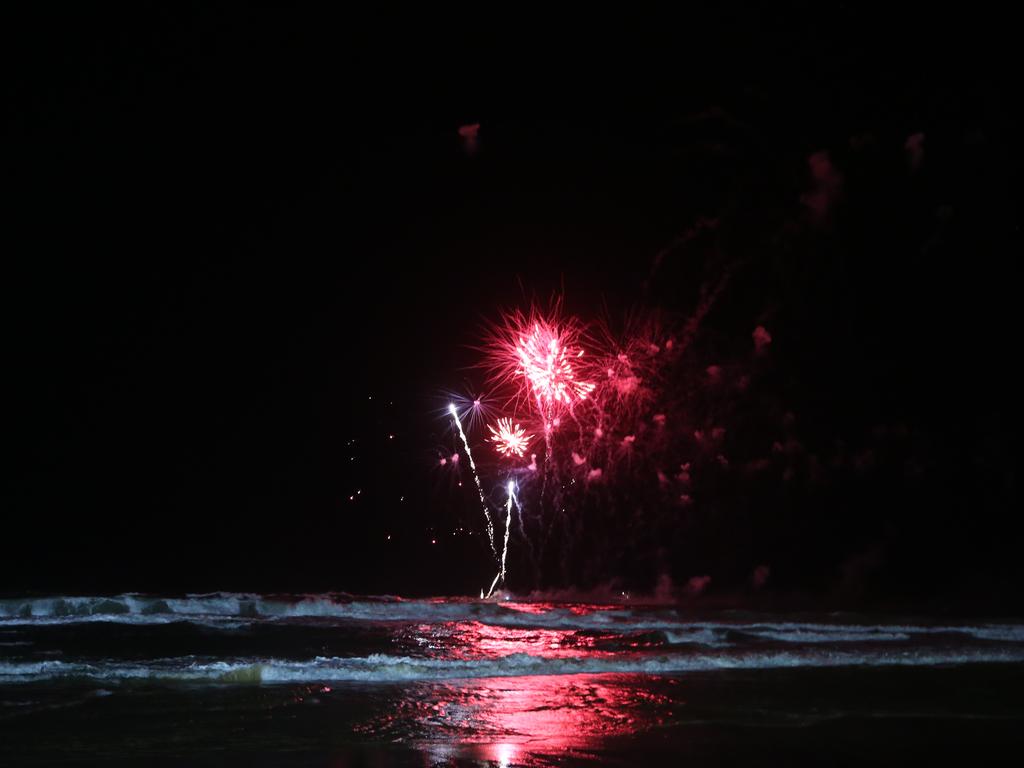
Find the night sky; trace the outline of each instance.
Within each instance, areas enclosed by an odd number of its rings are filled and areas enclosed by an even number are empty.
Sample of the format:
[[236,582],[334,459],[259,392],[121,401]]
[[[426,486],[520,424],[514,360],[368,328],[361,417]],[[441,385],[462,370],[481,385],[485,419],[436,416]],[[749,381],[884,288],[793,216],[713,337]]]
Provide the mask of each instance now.
[[[1017,88],[1010,79],[1011,30],[987,21],[809,6],[685,16],[670,25],[631,20],[487,22],[477,6],[436,34],[413,20],[382,22],[260,5],[129,10],[58,9],[6,20],[1,171],[5,188],[2,323],[5,461],[0,501],[0,592],[260,590],[473,595],[492,573],[470,478],[439,467],[439,457],[456,451],[444,393],[485,390],[473,345],[503,310],[563,298],[565,310],[589,323],[657,310],[682,326],[714,286],[723,286],[697,328],[686,366],[666,388],[688,420],[725,425],[727,463],[681,509],[652,502],[644,475],[621,479],[615,511],[579,508],[597,522],[558,562],[511,587],[649,590],[710,575],[701,600],[761,604],[1018,610],[1024,585],[1019,518],[1020,170]],[[711,365],[751,384],[741,397],[726,397],[697,385]],[[772,336],[767,350],[754,354],[758,325]],[[475,143],[458,129],[479,122]]]

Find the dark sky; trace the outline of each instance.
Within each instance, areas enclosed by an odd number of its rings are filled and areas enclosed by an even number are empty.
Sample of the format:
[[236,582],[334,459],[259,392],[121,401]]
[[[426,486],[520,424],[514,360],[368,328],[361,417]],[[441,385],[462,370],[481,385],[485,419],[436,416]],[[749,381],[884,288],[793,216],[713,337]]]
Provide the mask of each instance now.
[[[1006,607],[1022,585],[1017,515],[1018,334],[1019,134],[1007,69],[1010,33],[996,20],[807,7],[694,15],[664,23],[612,20],[588,29],[579,20],[453,21],[386,23],[279,7],[53,9],[6,22],[2,175],[7,189],[3,316],[6,461],[0,591],[259,589],[419,593],[474,592],[491,571],[481,539],[451,533],[480,523],[471,492],[435,470],[437,451],[452,448],[442,392],[474,381],[472,343],[497,310],[564,292],[566,307],[584,318],[650,306],[685,317],[695,309],[698,285],[736,270],[695,345],[695,367],[733,358],[763,321],[776,339],[754,401],[726,409],[738,425],[735,451],[753,461],[777,414],[797,411],[810,469],[848,454],[872,471],[830,474],[820,491],[782,492],[757,483],[723,480],[674,528],[688,532],[654,559],[678,583],[707,572],[724,594],[743,594],[754,566],[770,566],[774,593],[837,600]],[[581,549],[588,567],[542,577],[545,584],[589,586],[613,580],[647,589],[660,574],[644,569],[650,543],[634,536],[634,557],[606,552],[609,537]],[[703,220],[716,222],[714,240],[647,283],[655,253]],[[479,142],[472,153],[457,128],[479,122]]]

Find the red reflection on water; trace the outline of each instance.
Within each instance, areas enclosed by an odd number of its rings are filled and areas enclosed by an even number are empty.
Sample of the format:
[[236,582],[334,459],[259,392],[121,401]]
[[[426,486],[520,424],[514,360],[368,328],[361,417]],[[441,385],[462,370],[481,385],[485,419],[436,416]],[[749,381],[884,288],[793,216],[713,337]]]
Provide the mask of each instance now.
[[460,659],[500,658],[514,654],[528,654],[535,657],[550,658],[592,656],[609,656],[612,652],[595,649],[595,636],[579,634],[575,629],[513,628],[473,622],[449,622],[442,625],[426,625],[419,629],[428,631],[435,638],[442,634],[445,639],[444,646],[451,658]]
[[621,609],[623,606],[594,604],[565,604],[546,602],[519,603],[515,602],[504,602],[500,604],[504,608],[524,613],[535,614],[542,614],[557,610],[566,610],[575,615],[583,615],[603,611]]
[[461,757],[489,761],[501,766],[547,764],[551,757],[594,749],[606,738],[629,735],[662,723],[672,716],[672,699],[654,689],[651,679],[638,675],[559,675],[492,678],[454,683],[429,683],[412,687],[394,711],[362,729],[388,738],[421,743],[434,763]]

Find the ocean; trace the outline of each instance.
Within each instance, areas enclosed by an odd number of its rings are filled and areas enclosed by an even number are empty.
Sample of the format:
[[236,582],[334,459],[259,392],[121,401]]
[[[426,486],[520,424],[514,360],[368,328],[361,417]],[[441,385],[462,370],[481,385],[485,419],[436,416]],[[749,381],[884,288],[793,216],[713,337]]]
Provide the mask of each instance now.
[[696,765],[843,765],[954,762],[997,763],[1024,744],[1024,623],[845,614],[772,614],[735,611],[698,612],[672,605],[616,604],[451,598],[417,600],[337,594],[271,595],[217,593],[204,595],[5,598],[0,601],[0,765],[88,764],[205,765],[647,765],[686,762]]

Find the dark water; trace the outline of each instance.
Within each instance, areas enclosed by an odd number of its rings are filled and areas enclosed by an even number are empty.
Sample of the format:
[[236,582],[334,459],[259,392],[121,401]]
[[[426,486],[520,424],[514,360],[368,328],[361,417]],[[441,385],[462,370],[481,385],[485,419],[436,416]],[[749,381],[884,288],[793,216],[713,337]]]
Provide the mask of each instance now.
[[220,594],[171,598],[149,597],[14,599],[0,601],[0,765],[107,762],[159,765],[573,765],[730,764],[996,763],[1018,753],[1024,738],[1024,625],[1005,622],[952,622],[845,615],[694,614],[675,607],[355,598],[339,595],[265,597]]

